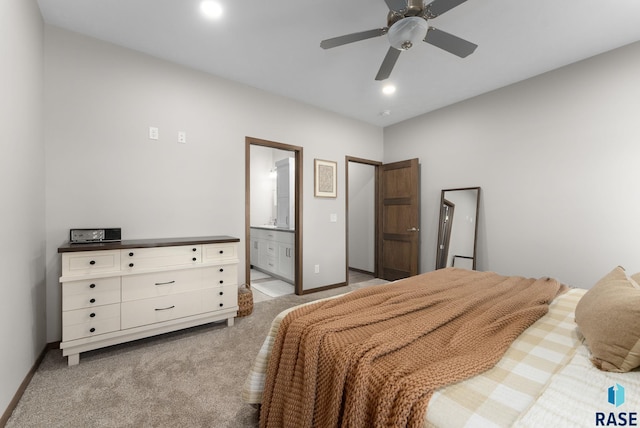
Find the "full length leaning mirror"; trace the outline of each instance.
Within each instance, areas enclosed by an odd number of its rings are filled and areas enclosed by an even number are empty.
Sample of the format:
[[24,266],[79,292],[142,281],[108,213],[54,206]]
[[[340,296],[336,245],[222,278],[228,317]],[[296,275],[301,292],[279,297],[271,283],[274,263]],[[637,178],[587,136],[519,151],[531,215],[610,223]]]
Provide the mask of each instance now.
[[457,267],[476,270],[476,256],[477,224],[480,196],[480,187],[468,187],[470,188],[446,189],[442,190],[441,197],[436,269],[447,267]]

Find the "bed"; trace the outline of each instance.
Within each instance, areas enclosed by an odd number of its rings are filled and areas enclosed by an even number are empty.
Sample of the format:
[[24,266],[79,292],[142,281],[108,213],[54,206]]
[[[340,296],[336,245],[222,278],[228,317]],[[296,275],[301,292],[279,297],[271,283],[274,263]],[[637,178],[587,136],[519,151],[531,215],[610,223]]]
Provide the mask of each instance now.
[[[640,330],[624,337],[626,350],[620,359],[605,353],[604,359],[613,361],[606,372],[592,351],[602,341],[620,340],[611,331],[621,329],[617,322],[608,330],[603,327],[602,312],[592,316],[593,308],[582,309],[584,318],[598,322],[576,325],[576,309],[588,290],[567,287],[550,278],[533,279],[448,268],[388,284],[290,308],[276,317],[244,384],[243,401],[261,405],[261,426],[373,426],[482,427],[595,426],[598,420],[604,425],[621,415],[629,426],[640,408],[640,347]],[[462,305],[441,326],[458,325],[446,340],[460,343],[477,340],[469,352],[451,361],[443,360],[430,375],[437,377],[453,366],[462,371],[444,379],[444,384],[430,390],[414,384],[398,343],[408,344],[409,352],[419,353],[418,372],[431,365],[430,349],[443,347],[443,343],[419,345],[403,338],[416,329],[400,330],[393,324],[390,333],[373,332],[377,342],[363,351],[361,342],[354,346],[349,332],[348,346],[310,348],[303,340],[332,343],[342,341],[331,326],[340,317],[339,325],[344,325],[343,315],[329,314],[345,303],[349,313],[363,310],[365,319],[385,305],[398,312],[398,301],[408,294],[411,307],[399,310],[403,314],[418,312],[413,301],[422,293],[430,303],[424,305],[430,312],[439,311],[440,306]],[[596,309],[610,314],[619,310],[602,304],[613,294],[617,303],[640,309],[640,286],[621,268],[616,268],[591,289],[587,298]],[[383,360],[397,353],[403,356],[398,362],[361,367],[373,349],[386,348],[374,357]],[[460,313],[470,311],[468,302],[483,294],[472,321],[463,318]],[[470,330],[477,318],[488,318],[490,329]],[[624,312],[628,318],[622,321],[638,324],[640,313],[632,309]],[[302,321],[304,333],[295,340],[287,339]],[[303,319],[319,317],[320,334]],[[460,290],[455,298],[442,293],[446,287]],[[424,322],[410,317],[399,323],[409,325]],[[512,303],[500,304],[498,295],[508,295]],[[394,323],[375,315],[377,321],[360,324]],[[477,348],[490,356],[470,357]],[[612,343],[606,350],[618,352],[620,343]],[[387,333],[393,345],[378,341]],[[357,349],[354,357],[344,354],[349,347]],[[592,335],[593,328],[600,329],[604,339]],[[376,301],[373,312],[363,305]],[[501,347],[506,337],[505,349],[494,352],[494,347]],[[530,289],[538,290],[533,297],[526,295]],[[497,314],[491,315],[490,307],[498,307]],[[503,338],[496,340],[486,332]],[[285,356],[293,351],[293,360]]]

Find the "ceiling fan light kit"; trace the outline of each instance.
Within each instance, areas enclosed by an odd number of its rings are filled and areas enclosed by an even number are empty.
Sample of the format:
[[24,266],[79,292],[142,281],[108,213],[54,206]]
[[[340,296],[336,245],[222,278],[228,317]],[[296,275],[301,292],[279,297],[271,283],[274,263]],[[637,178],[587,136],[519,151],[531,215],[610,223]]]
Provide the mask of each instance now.
[[401,50],[407,50],[425,38],[428,30],[428,25],[425,19],[418,17],[407,17],[396,22],[388,29],[388,36],[390,45],[396,49]]
[[409,49],[419,42],[423,41],[462,58],[466,57],[475,51],[477,45],[428,25],[428,20],[433,19],[461,4],[467,0],[435,0],[425,5],[423,0],[384,0],[390,10],[387,16],[387,27],[354,33],[323,40],[320,45],[323,49],[327,49],[388,34],[390,46],[376,77],[378,81],[387,79],[390,75],[401,52]]

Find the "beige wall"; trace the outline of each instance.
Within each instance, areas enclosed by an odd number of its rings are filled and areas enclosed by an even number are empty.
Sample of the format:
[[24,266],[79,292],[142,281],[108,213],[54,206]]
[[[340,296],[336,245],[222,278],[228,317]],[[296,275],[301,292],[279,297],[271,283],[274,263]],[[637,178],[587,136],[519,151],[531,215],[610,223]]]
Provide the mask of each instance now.
[[[309,289],[345,281],[344,157],[348,155],[378,160],[382,158],[382,129],[312,107],[61,29],[46,26],[45,134],[47,169],[47,321],[49,342],[60,338],[59,256],[55,251],[68,237],[68,229],[76,227],[122,227],[123,239],[186,236],[229,235],[240,237],[244,246],[245,190],[245,135],[303,147],[303,266],[304,288]],[[338,160],[338,199],[320,199],[313,196],[313,158]],[[160,138],[156,142],[148,139],[148,126],[159,127]],[[177,143],[177,131],[187,131],[187,145]],[[338,223],[329,223],[330,213],[338,213]],[[244,280],[244,255],[241,251],[241,272]],[[320,274],[313,274],[315,263],[321,265]]]
[[385,162],[418,156],[422,165],[422,271],[434,269],[437,234],[438,203],[441,189],[474,186],[482,186],[478,256],[478,269],[530,276],[554,276],[572,285],[588,288],[617,265],[623,265],[632,273],[640,271],[640,248],[635,242],[640,233],[640,167],[640,145],[638,121],[640,113],[640,46],[639,42],[384,129]]
[[2,276],[0,283],[0,346],[0,414],[5,410],[34,362],[46,345],[45,334],[44,242],[45,238],[44,205],[44,151],[42,135],[43,51],[43,23],[35,0],[3,0],[0,4],[0,56],[2,63],[0,71],[0,127],[2,131],[0,163],[0,194],[2,198],[1,218],[3,225],[0,256]]

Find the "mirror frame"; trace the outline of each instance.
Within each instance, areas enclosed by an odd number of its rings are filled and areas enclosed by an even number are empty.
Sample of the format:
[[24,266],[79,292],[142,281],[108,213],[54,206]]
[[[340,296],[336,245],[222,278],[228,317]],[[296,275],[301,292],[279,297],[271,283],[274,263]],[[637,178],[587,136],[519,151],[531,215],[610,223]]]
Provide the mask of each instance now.
[[477,190],[476,202],[475,223],[473,239],[473,258],[472,269],[476,271],[477,249],[478,223],[480,203],[481,187],[466,187],[464,188],[459,188],[445,189],[441,190],[441,195],[439,209],[438,233],[436,257],[436,270],[447,267],[447,263],[445,261],[445,266],[438,266],[438,262],[441,257],[441,251],[440,244],[443,238],[443,231],[441,226],[442,222],[442,207],[445,201],[445,192],[471,190]]

